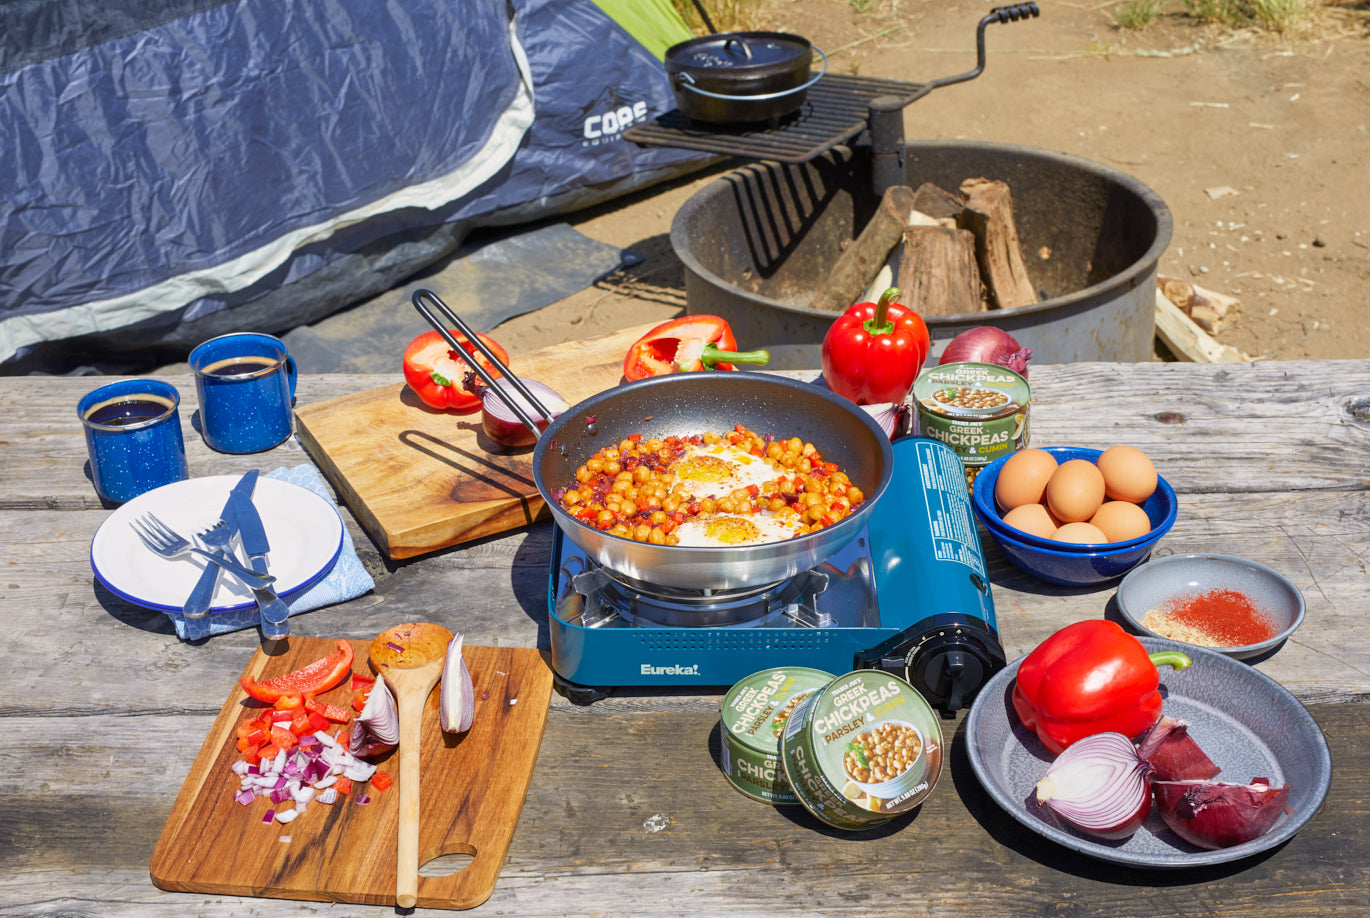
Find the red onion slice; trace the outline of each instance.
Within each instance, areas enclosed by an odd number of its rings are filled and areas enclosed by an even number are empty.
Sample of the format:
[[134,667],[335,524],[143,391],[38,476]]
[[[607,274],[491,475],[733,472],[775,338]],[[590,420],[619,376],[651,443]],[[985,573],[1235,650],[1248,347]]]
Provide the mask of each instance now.
[[448,645],[441,678],[439,708],[441,729],[445,732],[460,733],[469,730],[473,722],[475,701],[472,678],[462,655],[463,634],[457,631]]
[[1152,781],[1160,780],[1167,781],[1196,779],[1204,780],[1216,777],[1221,770],[1188,734],[1188,724],[1163,714],[1141,739],[1138,745],[1138,753],[1152,765]]

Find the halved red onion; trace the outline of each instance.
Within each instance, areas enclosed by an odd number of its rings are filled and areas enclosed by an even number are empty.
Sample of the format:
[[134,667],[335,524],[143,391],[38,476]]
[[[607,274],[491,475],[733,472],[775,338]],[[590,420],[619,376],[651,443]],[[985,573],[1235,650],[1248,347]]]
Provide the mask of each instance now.
[[867,412],[888,437],[893,440],[901,425],[901,416],[903,412],[903,406],[899,403],[879,403],[859,406]]
[[1221,770],[1188,734],[1188,724],[1163,714],[1139,741],[1138,753],[1152,765],[1152,780],[1206,780],[1216,777]]
[[498,444],[508,447],[522,447],[533,445],[537,438],[523,423],[502,396],[514,400],[537,425],[540,430],[545,430],[552,420],[568,409],[569,405],[559,394],[543,383],[520,377],[520,381],[552,416],[546,417],[530,404],[506,377],[495,380],[499,393],[486,386],[479,387],[482,401],[482,427],[485,433]]
[[348,752],[355,756],[365,758],[381,754],[394,748],[399,743],[399,720],[395,701],[382,675],[378,675],[349,738]]
[[1210,850],[1230,847],[1250,841],[1267,833],[1288,809],[1289,786],[1272,787],[1267,778],[1256,778],[1246,785],[1200,780],[1154,781],[1152,787],[1157,809],[1166,824],[1178,835],[1196,846]]
[[1059,755],[1036,786],[1036,799],[1067,824],[1089,835],[1106,840],[1124,839],[1135,833],[1145,820],[1151,808],[1151,796],[1148,785],[1149,763],[1139,755],[1129,738],[1117,732],[1103,732],[1078,740]]

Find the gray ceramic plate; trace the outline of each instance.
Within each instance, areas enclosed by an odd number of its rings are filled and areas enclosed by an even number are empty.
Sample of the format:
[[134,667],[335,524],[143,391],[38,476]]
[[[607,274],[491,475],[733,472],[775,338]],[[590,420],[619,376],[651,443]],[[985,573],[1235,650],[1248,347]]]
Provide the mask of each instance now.
[[1142,829],[1128,839],[1116,842],[1096,841],[1055,827],[1029,802],[1035,785],[1054,758],[1033,734],[1022,727],[1012,709],[1011,692],[1020,660],[998,673],[980,693],[968,717],[967,732],[971,764],[984,788],[1007,813],[1032,831],[1077,852],[1103,860],[1136,867],[1176,869],[1226,863],[1273,848],[1295,835],[1317,812],[1328,791],[1331,774],[1330,754],[1320,729],[1306,709],[1278,683],[1245,664],[1212,651],[1154,638],[1139,638],[1148,651],[1181,650],[1193,658],[1193,665],[1183,671],[1162,668],[1161,685],[1165,713],[1189,724],[1190,735],[1222,770],[1215,780],[1243,784],[1256,777],[1268,777],[1273,785],[1289,783],[1291,813],[1262,837],[1241,845],[1212,851],[1197,848],[1172,833],[1153,809]]

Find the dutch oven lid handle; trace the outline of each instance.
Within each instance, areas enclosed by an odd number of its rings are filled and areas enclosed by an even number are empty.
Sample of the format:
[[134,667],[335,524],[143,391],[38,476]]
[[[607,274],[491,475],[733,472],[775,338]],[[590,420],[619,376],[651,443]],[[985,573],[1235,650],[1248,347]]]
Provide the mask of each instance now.
[[814,85],[826,72],[828,61],[827,55],[815,46],[810,49],[822,57],[822,65],[818,74],[799,86],[773,93],[749,95],[731,95],[711,92],[701,89],[694,85],[694,77],[687,71],[681,71],[674,75],[679,78],[681,87],[702,96],[731,101],[762,101],[780,98],[804,91]]

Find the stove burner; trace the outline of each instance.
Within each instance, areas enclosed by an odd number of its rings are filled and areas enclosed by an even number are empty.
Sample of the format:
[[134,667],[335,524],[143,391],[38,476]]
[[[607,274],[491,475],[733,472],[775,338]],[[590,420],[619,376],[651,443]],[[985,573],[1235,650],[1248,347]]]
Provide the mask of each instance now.
[[608,570],[569,545],[559,568],[556,615],[569,625],[591,629],[633,627],[640,628],[827,628],[835,625],[866,626],[877,614],[871,584],[869,557],[861,546],[849,559],[840,555],[784,581],[731,590],[695,590],[655,585]]

